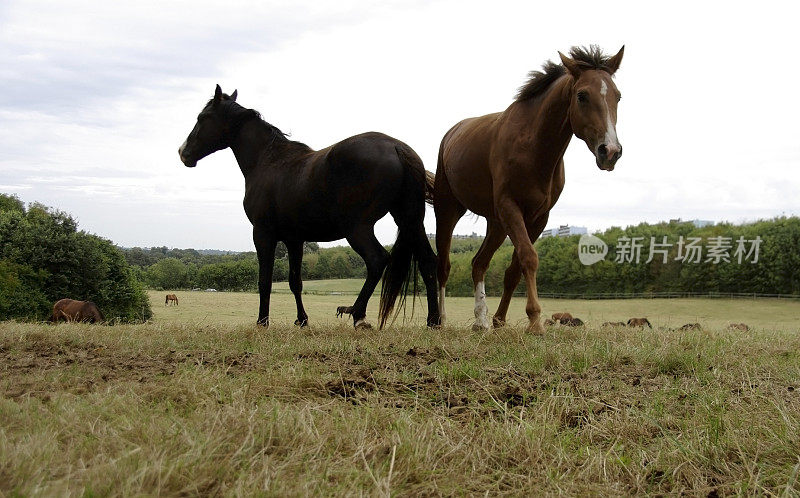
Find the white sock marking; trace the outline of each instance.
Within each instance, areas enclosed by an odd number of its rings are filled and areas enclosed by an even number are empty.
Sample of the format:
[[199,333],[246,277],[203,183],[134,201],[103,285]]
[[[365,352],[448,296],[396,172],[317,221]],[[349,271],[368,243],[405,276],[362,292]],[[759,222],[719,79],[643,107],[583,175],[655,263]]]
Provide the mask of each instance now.
[[482,281],[477,283],[475,290],[475,303],[474,312],[476,320],[476,324],[484,328],[488,328],[489,327],[487,315],[488,313],[488,307],[486,303],[485,283]]

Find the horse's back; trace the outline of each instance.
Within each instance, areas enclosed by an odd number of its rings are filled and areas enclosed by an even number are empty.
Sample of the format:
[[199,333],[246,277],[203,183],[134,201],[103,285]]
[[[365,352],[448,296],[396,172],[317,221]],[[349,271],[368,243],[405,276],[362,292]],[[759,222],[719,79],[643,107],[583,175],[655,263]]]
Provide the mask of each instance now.
[[404,142],[379,132],[365,132],[345,139],[331,146],[325,155],[326,164],[337,179],[339,174],[360,172],[368,176],[372,175],[391,174],[402,177],[403,168],[398,155],[398,147],[411,149]]
[[[407,149],[418,159],[411,148],[399,140],[379,132],[367,132],[347,138],[326,148],[304,156],[288,169],[266,176],[256,185],[247,187],[245,209],[262,217],[278,229],[280,234],[288,234],[293,238],[319,241],[334,240],[346,237],[355,226],[373,225],[389,211],[403,194],[405,167],[398,150]],[[425,173],[419,160],[420,173]]]

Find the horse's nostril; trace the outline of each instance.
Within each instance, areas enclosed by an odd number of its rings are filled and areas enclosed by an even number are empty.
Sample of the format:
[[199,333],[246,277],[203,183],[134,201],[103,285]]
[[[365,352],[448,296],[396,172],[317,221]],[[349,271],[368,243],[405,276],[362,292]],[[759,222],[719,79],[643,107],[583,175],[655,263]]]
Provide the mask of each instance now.
[[598,148],[598,155],[600,155],[602,157],[606,157],[608,152],[606,144],[601,144]]

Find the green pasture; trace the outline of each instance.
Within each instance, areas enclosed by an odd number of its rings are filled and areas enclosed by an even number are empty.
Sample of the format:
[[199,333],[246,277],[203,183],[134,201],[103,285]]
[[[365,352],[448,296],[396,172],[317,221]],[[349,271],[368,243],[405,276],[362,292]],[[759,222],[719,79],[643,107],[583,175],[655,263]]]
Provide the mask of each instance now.
[[[590,326],[598,326],[607,321],[625,321],[632,317],[647,317],[654,327],[675,328],[687,323],[699,323],[710,328],[723,328],[732,323],[745,323],[752,327],[771,330],[800,331],[800,300],[774,299],[682,298],[672,299],[567,300],[563,299],[542,299],[543,315],[548,316],[553,313],[567,311],[580,318]],[[256,293],[169,291],[149,291],[156,323],[195,323],[246,325],[256,322],[259,298]],[[304,281],[304,303],[312,326],[326,326],[344,322],[334,316],[337,306],[353,304],[362,283],[359,279]],[[295,302],[286,282],[275,283],[271,299],[270,318],[272,324],[292,324],[296,317]],[[474,302],[472,298],[448,297],[446,303],[448,324],[457,327],[471,327]],[[512,302],[508,315],[509,324],[523,326],[527,323],[524,297],[515,297]],[[415,301],[413,321],[410,298],[406,311],[406,319],[408,324],[423,324],[426,313],[424,295]],[[377,291],[370,301],[367,319],[376,322],[379,295]],[[164,306],[164,300],[166,293],[174,293],[180,298],[179,306]],[[487,297],[490,313],[494,312],[499,302],[499,297]],[[402,312],[396,324],[403,323]]]
[[[727,496],[731,495],[796,496],[800,493],[800,302],[785,300],[694,299],[589,301],[543,300],[545,314],[566,310],[587,321],[585,328],[550,327],[542,337],[525,333],[524,300],[515,297],[508,327],[481,333],[471,331],[472,298],[448,298],[449,325],[435,331],[421,325],[421,303],[413,320],[381,330],[355,330],[349,320],[334,317],[335,306],[352,303],[353,295],[305,295],[311,327],[295,328],[293,296],[275,292],[269,330],[254,326],[259,296],[249,293],[175,291],[181,304],[164,306],[165,292],[150,291],[154,320],[140,325],[107,325],[0,322],[0,496],[622,496]],[[601,328],[600,323],[635,317],[648,316],[655,329]],[[357,282],[306,282],[306,288],[345,293]],[[701,330],[670,330],[689,321],[702,323]],[[748,323],[750,331],[726,329],[728,323]],[[375,296],[368,315],[375,322]]]

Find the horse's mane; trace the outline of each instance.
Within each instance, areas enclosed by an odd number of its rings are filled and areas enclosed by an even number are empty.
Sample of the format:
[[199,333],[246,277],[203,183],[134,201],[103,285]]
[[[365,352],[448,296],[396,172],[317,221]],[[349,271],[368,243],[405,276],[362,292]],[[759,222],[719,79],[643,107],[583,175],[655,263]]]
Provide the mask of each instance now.
[[[275,126],[265,121],[259,112],[253,109],[248,109],[233,101],[227,94],[223,94],[219,104],[221,112],[231,118],[233,123],[233,128],[237,128],[247,121],[254,119],[258,119],[267,130],[271,136],[271,141],[274,142],[275,140],[288,141],[288,135]],[[203,110],[208,109],[214,104],[214,99],[210,99]]]
[[[518,102],[530,99],[542,93],[556,80],[566,73],[566,68],[561,64],[557,64],[548,60],[542,65],[542,71],[532,71],[528,74],[529,80],[519,89],[515,98]],[[608,66],[608,62],[612,58],[603,54],[601,48],[597,45],[591,45],[588,47],[580,47],[574,46],[570,49],[569,56],[583,69],[590,69],[603,70],[610,73],[614,73]]]

